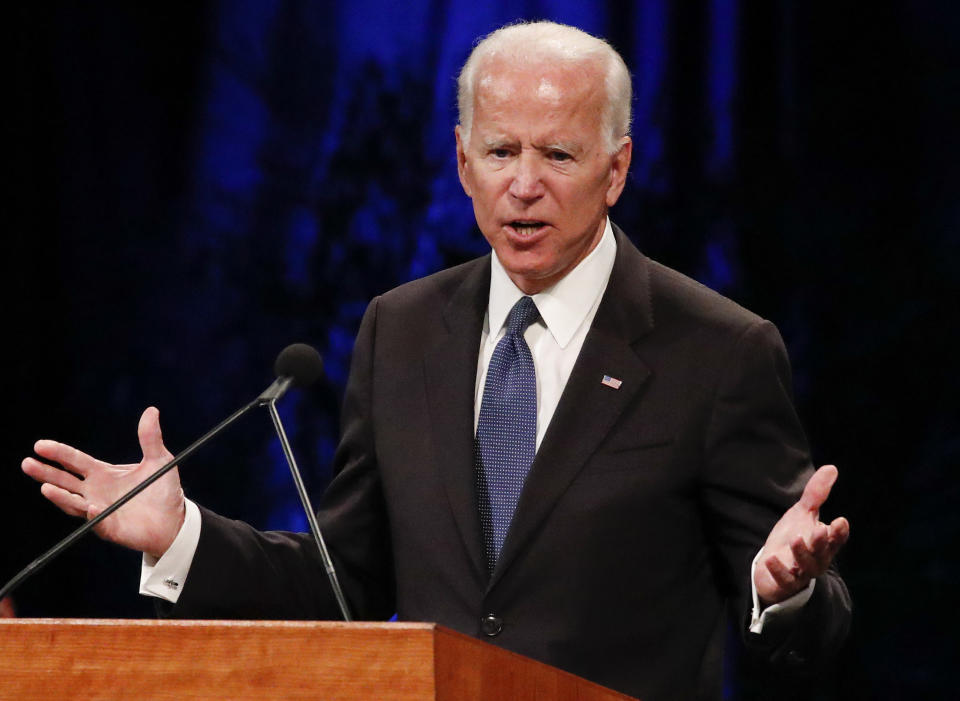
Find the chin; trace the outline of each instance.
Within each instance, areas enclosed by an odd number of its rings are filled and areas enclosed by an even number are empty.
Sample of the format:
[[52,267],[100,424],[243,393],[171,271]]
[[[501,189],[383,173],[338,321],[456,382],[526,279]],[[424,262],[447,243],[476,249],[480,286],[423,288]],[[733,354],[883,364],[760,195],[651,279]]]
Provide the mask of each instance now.
[[528,251],[519,252],[513,251],[504,252],[498,251],[498,256],[503,267],[512,275],[520,275],[527,278],[536,279],[548,276],[553,267],[553,261],[545,260],[540,256]]
[[550,266],[544,265],[533,265],[511,264],[513,261],[505,261],[501,257],[501,263],[513,282],[527,294],[535,294],[552,285],[558,276],[557,272]]

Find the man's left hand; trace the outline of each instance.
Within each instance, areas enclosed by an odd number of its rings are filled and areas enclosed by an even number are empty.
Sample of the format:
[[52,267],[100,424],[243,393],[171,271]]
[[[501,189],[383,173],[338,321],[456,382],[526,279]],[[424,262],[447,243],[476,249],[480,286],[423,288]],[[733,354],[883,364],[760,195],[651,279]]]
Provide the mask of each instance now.
[[828,525],[819,521],[819,510],[829,495],[838,473],[834,465],[825,465],[815,472],[806,485],[799,501],[785,513],[771,531],[764,546],[762,555],[755,568],[754,582],[759,599],[765,607],[782,601],[806,588],[811,580],[827,570],[837,552],[848,539],[850,527],[846,518],[838,517]]

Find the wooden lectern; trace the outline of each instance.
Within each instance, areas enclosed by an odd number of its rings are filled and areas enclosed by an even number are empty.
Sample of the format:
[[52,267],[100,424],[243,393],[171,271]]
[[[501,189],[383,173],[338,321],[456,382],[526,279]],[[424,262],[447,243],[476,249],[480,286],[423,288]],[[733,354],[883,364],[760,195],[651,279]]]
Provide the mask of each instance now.
[[442,700],[447,701],[604,701],[630,698],[549,666],[433,624],[401,623],[255,622],[58,619],[7,619],[0,621],[0,699],[112,700],[265,699],[302,699],[384,701]]

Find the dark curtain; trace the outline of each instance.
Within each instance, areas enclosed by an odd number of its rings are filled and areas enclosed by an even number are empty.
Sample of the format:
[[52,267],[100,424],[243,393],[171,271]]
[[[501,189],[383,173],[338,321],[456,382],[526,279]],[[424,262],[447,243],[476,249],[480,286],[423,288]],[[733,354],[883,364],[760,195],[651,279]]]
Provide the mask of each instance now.
[[[860,4],[777,1],[502,2],[356,0],[350,3],[225,1],[187,4],[69,3],[12,9],[14,68],[8,94],[11,187],[4,264],[9,360],[3,390],[9,409],[3,443],[4,544],[0,575],[5,580],[76,524],[45,503],[17,465],[38,437],[55,437],[112,462],[137,460],[136,421],[144,406],[159,406],[168,446],[176,450],[269,384],[274,355],[287,343],[306,340],[324,353],[328,377],[319,387],[288,396],[281,409],[314,494],[326,485],[353,336],[369,298],[396,285],[482,253],[486,249],[456,178],[453,142],[455,75],[477,37],[511,20],[549,18],[604,36],[624,55],[635,77],[634,161],[627,189],[612,216],[647,254],[706,283],[778,324],[794,363],[797,402],[818,462],[836,462],[842,474],[826,515],[847,514],[854,532],[840,563],[856,602],[854,634],[835,671],[810,694],[822,698],[948,698],[954,675],[958,533],[957,291],[960,268],[959,10],[946,0]],[[196,501],[264,528],[305,527],[268,419],[256,415],[181,468],[186,490]],[[135,595],[140,558],[89,538],[15,594],[21,616],[150,616],[151,605]],[[732,653],[730,697],[765,695],[758,671]]]

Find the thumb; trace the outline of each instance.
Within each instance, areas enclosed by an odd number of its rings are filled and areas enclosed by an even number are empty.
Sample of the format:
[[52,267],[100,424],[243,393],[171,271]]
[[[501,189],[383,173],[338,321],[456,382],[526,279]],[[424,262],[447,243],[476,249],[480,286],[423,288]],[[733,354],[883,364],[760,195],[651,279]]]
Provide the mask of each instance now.
[[149,407],[143,412],[138,425],[138,438],[143,454],[144,460],[165,461],[170,456],[163,443],[161,430],[159,422],[159,411],[154,407]]
[[838,469],[832,465],[824,465],[816,471],[807,483],[801,496],[800,503],[803,508],[813,512],[818,511],[829,495],[832,487],[838,476]]

